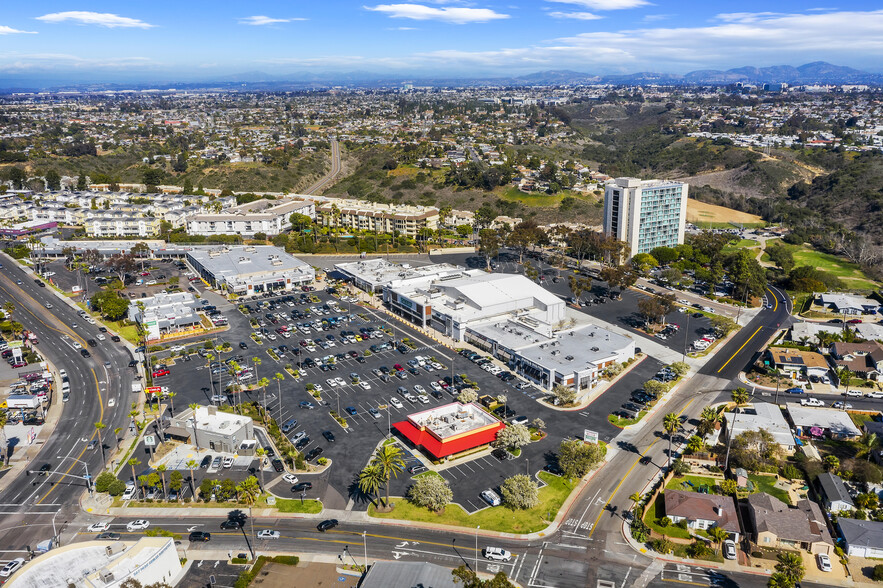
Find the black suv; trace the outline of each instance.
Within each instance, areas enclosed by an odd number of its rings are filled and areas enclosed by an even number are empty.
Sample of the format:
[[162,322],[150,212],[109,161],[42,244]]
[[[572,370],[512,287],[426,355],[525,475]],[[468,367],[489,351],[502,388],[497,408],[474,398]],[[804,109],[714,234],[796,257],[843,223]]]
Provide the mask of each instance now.
[[189,542],[207,542],[211,540],[211,534],[207,532],[191,532],[189,536]]
[[226,530],[236,530],[241,529],[243,525],[240,521],[227,519],[220,524],[220,528]]
[[306,461],[311,461],[316,458],[323,453],[323,448],[319,447],[316,447],[308,453],[305,457]]
[[317,526],[317,529],[322,532],[324,532],[338,526],[339,522],[335,519],[331,519],[320,522]]
[[284,469],[284,465],[282,461],[278,458],[274,458],[271,463],[273,467],[276,472],[282,472]]
[[303,492],[312,489],[312,482],[300,482],[291,487],[291,492]]

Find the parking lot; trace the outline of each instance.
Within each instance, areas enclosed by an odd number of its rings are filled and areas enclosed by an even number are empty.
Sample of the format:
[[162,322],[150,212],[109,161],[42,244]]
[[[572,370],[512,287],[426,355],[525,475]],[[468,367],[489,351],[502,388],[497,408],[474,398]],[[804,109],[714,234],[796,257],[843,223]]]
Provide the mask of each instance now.
[[[547,424],[548,437],[523,449],[519,458],[502,462],[489,455],[444,469],[442,475],[451,482],[455,500],[470,511],[485,506],[477,495],[486,488],[496,488],[505,478],[517,473],[540,471],[552,459],[561,439],[582,435],[585,428],[598,431],[602,440],[609,441],[619,432],[606,418],[661,367],[657,361],[647,358],[583,411],[557,411],[536,401],[545,394],[535,388],[515,389],[517,379],[507,384],[453,351],[380,312],[339,301],[336,312],[282,321],[277,315],[320,308],[336,299],[322,290],[308,293],[308,302],[300,303],[300,292],[294,292],[291,306],[283,296],[236,301],[252,307],[252,314],[242,314],[235,305],[210,292],[204,297],[228,317],[230,329],[218,338],[229,342],[234,350],[221,356],[221,362],[233,358],[239,366],[252,366],[251,382],[280,373],[285,377],[281,383],[271,380],[265,396],[272,415],[281,426],[293,420],[286,433],[306,455],[328,457],[334,464],[321,474],[297,474],[300,479],[314,484],[305,496],[322,499],[328,508],[345,508],[352,499],[354,508],[367,508],[368,498],[360,494],[354,481],[377,445],[388,434],[388,426],[412,413],[455,401],[451,393],[434,390],[431,383],[462,374],[478,384],[480,395],[506,395],[508,408],[529,419],[542,418]],[[204,343],[200,339],[189,344],[190,361],[176,358],[169,374],[155,379],[154,384],[176,391],[175,405],[181,407],[193,402],[208,404],[217,393],[219,375],[224,389],[233,375],[228,372],[212,374],[206,360],[195,353]],[[296,332],[287,339],[274,331],[285,325],[292,333],[298,324],[336,318],[337,326],[326,331]],[[392,347],[365,355],[370,346],[389,341],[400,342],[405,337],[415,345],[404,354]],[[339,331],[365,335],[360,329],[376,331],[383,327],[383,337],[344,343]],[[252,338],[251,318],[260,319],[276,340],[264,337],[259,345]],[[267,472],[267,483],[276,494],[285,495],[287,486],[275,472]],[[334,347],[310,351],[299,343],[308,338],[330,344],[329,335],[334,336]],[[414,368],[407,362],[420,355],[441,365],[442,369]],[[404,494],[411,475],[406,471],[392,482],[391,493]],[[263,401],[261,389],[242,395],[242,401]],[[321,371],[321,357],[336,356],[334,368]],[[321,403],[308,393],[307,384],[322,387]],[[286,364],[303,372],[297,380],[285,371]],[[331,410],[347,418],[345,429],[334,420]],[[402,386],[415,397],[411,402],[396,390]],[[417,463],[417,458],[408,452],[406,468]],[[273,359],[267,349],[275,348],[280,359]],[[417,385],[423,388],[424,401],[418,399]],[[274,309],[263,307],[258,312],[258,304],[274,304]],[[301,406],[304,401],[312,404],[312,409]],[[401,370],[404,376],[392,375]]]

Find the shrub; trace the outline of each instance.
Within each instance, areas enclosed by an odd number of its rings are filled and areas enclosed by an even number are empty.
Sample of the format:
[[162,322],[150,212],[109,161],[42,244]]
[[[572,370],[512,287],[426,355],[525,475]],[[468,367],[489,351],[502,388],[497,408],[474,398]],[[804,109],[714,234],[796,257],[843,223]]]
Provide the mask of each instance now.
[[317,460],[317,464],[321,466],[323,466],[327,464],[328,463],[328,459],[325,457],[321,457]]
[[116,479],[110,483],[107,489],[108,494],[113,497],[120,496],[125,492],[126,486],[124,482],[120,480]]
[[96,479],[94,489],[98,492],[107,492],[109,487],[113,482],[117,480],[116,476],[112,472],[106,471],[100,474]]
[[666,516],[659,520],[659,526],[663,527],[663,528],[667,527],[672,524],[672,522],[670,518]]
[[872,576],[873,580],[878,581],[883,581],[883,564],[879,564],[874,566]]

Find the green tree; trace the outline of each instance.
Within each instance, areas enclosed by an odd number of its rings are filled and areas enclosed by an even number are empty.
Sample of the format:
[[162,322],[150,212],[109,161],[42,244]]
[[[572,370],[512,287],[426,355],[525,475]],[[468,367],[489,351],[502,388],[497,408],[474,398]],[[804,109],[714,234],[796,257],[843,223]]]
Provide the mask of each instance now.
[[771,575],[768,579],[768,588],[794,588],[795,584],[784,574],[780,572],[776,572]]
[[557,384],[553,387],[552,394],[558,406],[568,406],[574,403],[576,399],[576,393],[573,388]]
[[710,406],[704,407],[700,417],[700,421],[697,430],[698,434],[703,438],[706,437],[714,431],[717,425],[721,420],[721,412],[714,407]]
[[714,526],[706,530],[708,534],[718,547],[719,550],[721,545],[729,536],[729,533],[723,529],[716,526]]
[[379,491],[386,481],[382,467],[380,465],[371,463],[365,466],[358,476],[358,487],[364,494],[379,498]]
[[496,446],[511,449],[516,449],[530,444],[530,431],[524,424],[511,424],[497,432],[495,443]]
[[802,558],[799,553],[791,552],[782,552],[777,555],[778,562],[775,566],[776,571],[783,574],[793,585],[801,581],[804,577],[805,571]]
[[59,173],[54,169],[50,169],[45,175],[46,185],[49,190],[55,191],[60,190],[61,186],[61,177]]
[[747,404],[749,400],[749,394],[745,388],[739,387],[731,392],[731,399],[736,405],[741,406]]
[[584,476],[596,465],[602,461],[606,453],[606,448],[602,446],[584,442],[577,439],[566,439],[559,444],[558,459],[559,465],[566,476],[570,478],[580,478]]
[[525,474],[518,474],[504,480],[500,487],[501,496],[504,502],[513,508],[522,509],[528,509],[536,507],[539,503],[538,493],[539,489],[537,483]]
[[390,480],[404,469],[404,462],[401,448],[397,445],[383,445],[376,450],[371,463],[380,467],[386,486],[386,497],[385,504],[389,507],[389,500]]
[[261,493],[261,489],[258,482],[257,478],[253,476],[249,476],[236,486],[236,492],[241,500],[250,505],[253,504]]
[[840,460],[834,455],[826,455],[823,460],[823,464],[826,471],[832,471],[836,472],[840,467]]
[[447,504],[453,500],[453,493],[447,481],[439,475],[428,473],[414,478],[414,482],[408,490],[408,499],[413,503],[436,512],[442,512],[445,508]]
[[670,465],[673,459],[672,448],[673,435],[679,430],[681,425],[679,416],[674,413],[667,413],[663,420],[663,428],[668,437],[668,442],[669,446],[668,453],[668,461]]
[[721,490],[725,495],[735,495],[737,491],[738,487],[736,481],[731,479],[725,479],[719,483]]

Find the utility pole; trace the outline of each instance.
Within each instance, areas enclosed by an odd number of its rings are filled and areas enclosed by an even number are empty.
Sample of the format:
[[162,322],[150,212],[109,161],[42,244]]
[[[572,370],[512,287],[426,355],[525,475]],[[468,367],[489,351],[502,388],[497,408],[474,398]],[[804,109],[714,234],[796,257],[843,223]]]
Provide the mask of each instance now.
[[480,529],[480,525],[479,524],[476,528],[475,537],[475,564],[474,571],[477,575],[478,571],[477,563],[478,555],[478,530]]

